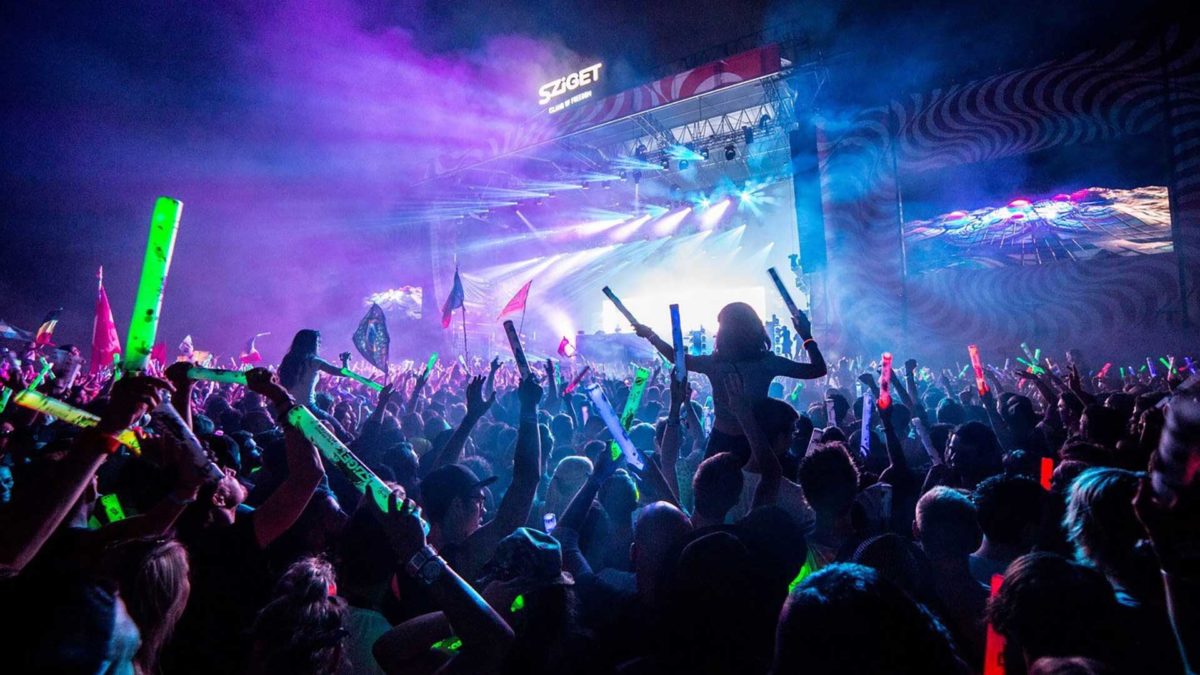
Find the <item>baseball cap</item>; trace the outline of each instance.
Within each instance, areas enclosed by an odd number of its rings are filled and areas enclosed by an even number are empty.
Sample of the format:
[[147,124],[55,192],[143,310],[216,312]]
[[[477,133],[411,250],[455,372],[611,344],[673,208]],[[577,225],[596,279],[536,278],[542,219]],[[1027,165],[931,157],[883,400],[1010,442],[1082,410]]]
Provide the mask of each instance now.
[[468,499],[475,496],[478,489],[495,483],[498,479],[494,476],[481,480],[467,467],[461,464],[451,464],[437,468],[428,474],[420,483],[421,504],[428,517],[433,520],[439,520],[444,517],[454,498]]
[[538,587],[553,585],[573,585],[572,576],[562,570],[563,559],[560,544],[555,538],[541,531],[525,527],[520,527],[500,541],[494,554],[483,570],[483,575],[478,582],[481,586],[494,580],[503,582],[521,580]]

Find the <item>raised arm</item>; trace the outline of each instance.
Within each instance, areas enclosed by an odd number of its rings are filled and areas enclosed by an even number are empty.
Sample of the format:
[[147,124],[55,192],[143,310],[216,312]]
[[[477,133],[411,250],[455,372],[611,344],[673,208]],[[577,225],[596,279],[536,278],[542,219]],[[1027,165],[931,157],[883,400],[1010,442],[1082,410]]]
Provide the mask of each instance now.
[[661,459],[662,471],[677,501],[679,494],[676,469],[678,462],[681,439],[680,413],[683,406],[690,400],[691,394],[690,386],[686,379],[681,381],[676,379],[674,372],[669,375],[670,385],[670,401],[666,423],[659,455]]
[[467,412],[463,419],[445,445],[423,473],[423,476],[435,469],[442,466],[458,462],[469,435],[477,423],[495,402],[495,392],[486,400],[482,394],[484,383],[484,377],[476,375],[466,387],[466,398]]
[[[397,566],[423,586],[450,623],[462,645],[459,651],[435,672],[444,674],[494,672],[499,669],[514,639],[514,634],[503,618],[426,543],[424,526],[411,499],[405,499],[403,506],[397,509],[397,493],[392,493],[388,513],[383,513],[369,500],[380,516],[388,539],[397,558]],[[428,644],[412,644],[416,638],[427,633],[408,621],[391,629],[375,642],[373,652],[377,662],[388,673],[410,672],[406,669],[414,657],[427,653]],[[427,621],[426,617],[418,617],[414,622]]]
[[192,409],[191,402],[195,381],[191,380],[187,374],[192,364],[188,362],[176,362],[168,367],[164,374],[174,387],[171,397],[172,405],[190,429],[192,424]]
[[544,392],[531,372],[529,377],[523,379],[518,388],[520,412],[511,484],[497,507],[496,517],[473,533],[467,540],[471,560],[485,562],[491,555],[499,541],[522,525],[528,520],[540,478],[540,434],[537,422],[538,405]]
[[[302,514],[317,487],[325,475],[323,465],[316,449],[300,432],[289,424],[284,426],[287,470],[287,477],[254,513],[253,522],[256,540],[260,548],[265,548],[290,528]],[[273,374],[263,368],[257,368],[247,372],[248,388],[264,396],[274,405],[277,419],[285,420],[288,412],[295,403]]]
[[18,574],[33,559],[71,511],[105,460],[121,447],[113,435],[129,427],[148,410],[158,406],[161,401],[160,389],[171,390],[172,386],[167,381],[152,377],[133,376],[124,378],[114,386],[111,399],[97,426],[82,433],[72,446],[65,459],[60,462],[51,482],[26,490],[18,490],[0,518],[0,577]]

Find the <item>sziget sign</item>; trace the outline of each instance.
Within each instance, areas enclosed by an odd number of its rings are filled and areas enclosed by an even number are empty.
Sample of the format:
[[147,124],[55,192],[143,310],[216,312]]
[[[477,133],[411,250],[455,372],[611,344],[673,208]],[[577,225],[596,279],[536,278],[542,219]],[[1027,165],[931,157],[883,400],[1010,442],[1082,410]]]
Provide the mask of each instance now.
[[567,76],[555,79],[540,86],[538,91],[539,95],[539,105],[545,105],[559,97],[582,87],[586,87],[595,83],[599,80],[599,73],[603,63],[597,63],[586,68],[582,69]]

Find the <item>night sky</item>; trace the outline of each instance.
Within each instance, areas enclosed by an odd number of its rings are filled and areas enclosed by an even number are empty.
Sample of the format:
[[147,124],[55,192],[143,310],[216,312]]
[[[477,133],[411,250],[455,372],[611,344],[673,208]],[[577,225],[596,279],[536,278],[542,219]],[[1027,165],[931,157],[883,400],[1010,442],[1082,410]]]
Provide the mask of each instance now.
[[254,332],[273,331],[259,343],[268,360],[281,355],[293,330],[303,326],[323,328],[340,348],[369,291],[417,281],[427,251],[391,217],[431,158],[447,150],[473,145],[530,115],[531,94],[543,80],[600,59],[616,81],[636,85],[654,68],[699,50],[786,21],[803,21],[825,53],[837,58],[827,105],[849,108],[880,103],[892,95],[982,76],[1112,43],[1153,23],[1156,5],[1114,2],[1018,3],[817,3],[707,0],[642,2],[461,1],[449,2],[323,0],[319,2],[143,2],[87,3],[8,3],[0,23],[0,318],[33,329],[47,310],[63,305],[59,341],[86,343],[90,335],[96,268],[103,265],[118,327],[124,339],[154,196],[165,194],[183,199],[185,207],[160,333],[171,348],[189,332],[199,348],[231,353]]

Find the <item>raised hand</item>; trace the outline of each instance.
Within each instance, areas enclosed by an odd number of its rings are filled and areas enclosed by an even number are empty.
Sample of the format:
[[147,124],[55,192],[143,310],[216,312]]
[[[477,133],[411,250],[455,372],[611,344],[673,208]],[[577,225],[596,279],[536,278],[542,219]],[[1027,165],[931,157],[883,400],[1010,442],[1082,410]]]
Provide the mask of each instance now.
[[278,407],[290,407],[294,402],[287,390],[281,385],[277,376],[265,368],[253,368],[246,372],[247,386],[250,390],[265,397]]
[[[396,490],[389,496],[387,512],[383,512],[373,499],[367,499],[383,526],[388,541],[399,560],[406,561],[410,559],[426,545],[425,527],[420,516],[420,509],[411,498],[403,497],[402,491]],[[398,502],[402,497],[404,501],[398,507]]]
[[166,380],[147,376],[130,376],[119,380],[113,387],[109,403],[101,418],[97,428],[103,433],[116,433],[125,429],[139,420],[148,411],[158,407],[162,400],[161,390],[174,391],[173,385]]
[[490,364],[490,372],[494,373],[499,370],[501,366],[501,362],[499,357],[495,356]]
[[649,338],[655,335],[654,330],[643,324],[638,323],[633,325],[636,336],[643,338]]
[[482,393],[485,380],[484,376],[476,376],[471,379],[466,388],[466,394],[467,416],[473,419],[480,419],[491,407],[495,403],[496,395],[494,391],[485,399]]
[[192,366],[191,362],[181,361],[174,363],[167,367],[164,374],[167,380],[171,382],[177,390],[183,389],[190,386],[192,382],[187,375]]
[[544,393],[543,389],[538,383],[535,375],[531,373],[529,376],[521,380],[517,390],[519,403],[523,409],[534,409],[540,401]]
[[680,380],[675,377],[675,371],[673,368],[669,377],[670,387],[670,403],[671,409],[677,411],[691,399],[692,393],[691,385],[687,378]]
[[805,313],[801,310],[797,309],[796,313],[792,318],[793,326],[802,340],[807,340],[812,337],[811,322]]
[[905,372],[908,374],[914,374],[917,368],[918,362],[914,359],[909,358],[904,363]]

